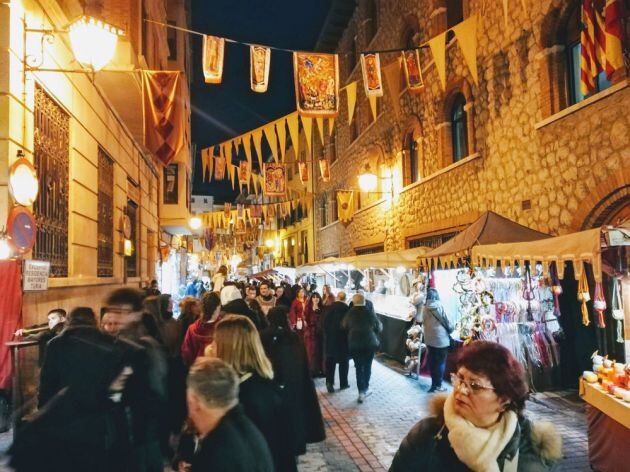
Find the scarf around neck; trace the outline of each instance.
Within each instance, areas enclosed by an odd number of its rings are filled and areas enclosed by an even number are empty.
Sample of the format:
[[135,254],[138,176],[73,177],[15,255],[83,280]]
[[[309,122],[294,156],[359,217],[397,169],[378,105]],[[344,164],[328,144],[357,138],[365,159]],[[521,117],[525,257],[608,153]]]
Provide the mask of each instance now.
[[[479,428],[455,412],[454,407],[454,394],[450,393],[447,398],[444,407],[444,420],[449,432],[448,437],[450,443],[460,461],[476,472],[500,472],[497,461],[498,457],[505,448],[513,436],[518,423],[517,415],[511,411],[504,412],[497,423],[487,428]],[[516,470],[514,459],[511,463],[507,461],[502,471]]]

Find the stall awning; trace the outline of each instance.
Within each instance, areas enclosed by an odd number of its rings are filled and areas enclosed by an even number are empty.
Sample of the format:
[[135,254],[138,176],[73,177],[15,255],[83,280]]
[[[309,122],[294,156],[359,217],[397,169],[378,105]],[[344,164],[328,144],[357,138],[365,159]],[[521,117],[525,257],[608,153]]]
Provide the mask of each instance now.
[[411,268],[415,268],[419,266],[419,258],[428,251],[428,248],[422,247],[402,250],[336,258],[332,257],[311,263],[303,265],[297,268],[298,274],[311,273],[321,273],[330,272],[336,270],[358,269],[381,268],[395,268],[400,267]]
[[576,279],[579,279],[582,273],[583,262],[587,262],[593,265],[593,270],[596,281],[601,281],[601,264],[602,228],[598,228],[580,232],[554,237],[539,241],[522,242],[503,244],[480,245],[473,248],[472,253],[472,261],[478,265],[491,265],[500,264],[511,265],[514,261],[535,263],[539,262],[543,264],[543,271],[546,273],[550,262],[556,262],[559,277],[563,279],[564,271],[564,264],[559,264],[560,261],[571,261],[574,265]]
[[540,240],[551,236],[531,229],[491,211],[488,211],[471,224],[467,228],[445,243],[427,253],[421,258],[423,266],[430,267],[432,260],[435,267],[439,262],[444,266],[450,266],[470,254],[472,246],[499,243],[507,243]]

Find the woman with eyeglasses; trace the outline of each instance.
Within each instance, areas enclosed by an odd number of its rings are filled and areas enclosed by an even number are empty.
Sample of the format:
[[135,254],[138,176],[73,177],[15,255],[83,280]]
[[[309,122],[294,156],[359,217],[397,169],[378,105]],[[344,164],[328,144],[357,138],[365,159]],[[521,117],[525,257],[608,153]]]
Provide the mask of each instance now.
[[415,425],[403,440],[394,458],[390,472],[417,470],[430,471],[536,472],[550,470],[561,457],[562,439],[552,424],[545,422],[533,422],[524,416],[525,401],[529,393],[522,366],[505,347],[493,342],[477,341],[464,348],[457,361],[456,372],[452,376],[453,391],[447,395],[441,395],[433,398],[430,405],[433,416],[424,419]]

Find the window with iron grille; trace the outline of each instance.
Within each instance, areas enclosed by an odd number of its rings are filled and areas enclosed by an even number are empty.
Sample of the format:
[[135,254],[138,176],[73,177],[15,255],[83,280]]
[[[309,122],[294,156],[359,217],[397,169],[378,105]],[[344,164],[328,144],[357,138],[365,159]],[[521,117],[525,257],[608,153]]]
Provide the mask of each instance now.
[[435,248],[443,244],[459,233],[457,232],[450,232],[424,237],[411,238],[407,240],[407,244],[408,248],[426,247]]
[[125,256],[125,264],[126,276],[129,278],[138,276],[138,234],[137,230],[138,218],[138,206],[133,200],[128,200],[126,209],[126,213],[131,223],[130,239],[132,242],[133,251],[131,256]]
[[384,252],[384,243],[379,245],[372,246],[368,247],[360,248],[355,249],[355,254],[358,255],[372,254]]
[[50,261],[50,277],[68,277],[68,211],[69,175],[69,115],[36,83],[35,92],[34,121],[34,164],[39,176],[39,192],[33,207],[37,228],[36,242],[33,251],[33,259]]
[[113,234],[113,194],[114,184],[113,171],[114,167],[112,159],[107,155],[103,149],[99,147],[98,154],[98,244],[97,253],[98,257],[97,264],[97,277],[113,277],[113,255],[114,251]]

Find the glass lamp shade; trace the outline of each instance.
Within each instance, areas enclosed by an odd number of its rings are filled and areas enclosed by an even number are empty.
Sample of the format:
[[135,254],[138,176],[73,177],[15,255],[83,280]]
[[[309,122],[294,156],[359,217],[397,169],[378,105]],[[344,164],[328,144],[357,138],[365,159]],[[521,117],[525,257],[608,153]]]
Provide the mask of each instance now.
[[97,71],[101,69],[110,62],[114,55],[118,39],[124,32],[108,24],[89,16],[82,16],[72,23],[69,27],[69,34],[71,46],[76,59],[83,65]]
[[201,218],[197,217],[191,217],[189,221],[189,226],[194,232],[202,227],[202,222]]
[[38,192],[38,180],[36,171],[32,164],[27,159],[22,157],[16,160],[9,170],[9,186],[12,196],[18,204],[25,206],[30,206],[35,202]]
[[371,192],[376,190],[377,186],[377,177],[375,174],[367,172],[368,173],[361,174],[358,179],[359,181],[359,185],[360,189],[364,192]]

